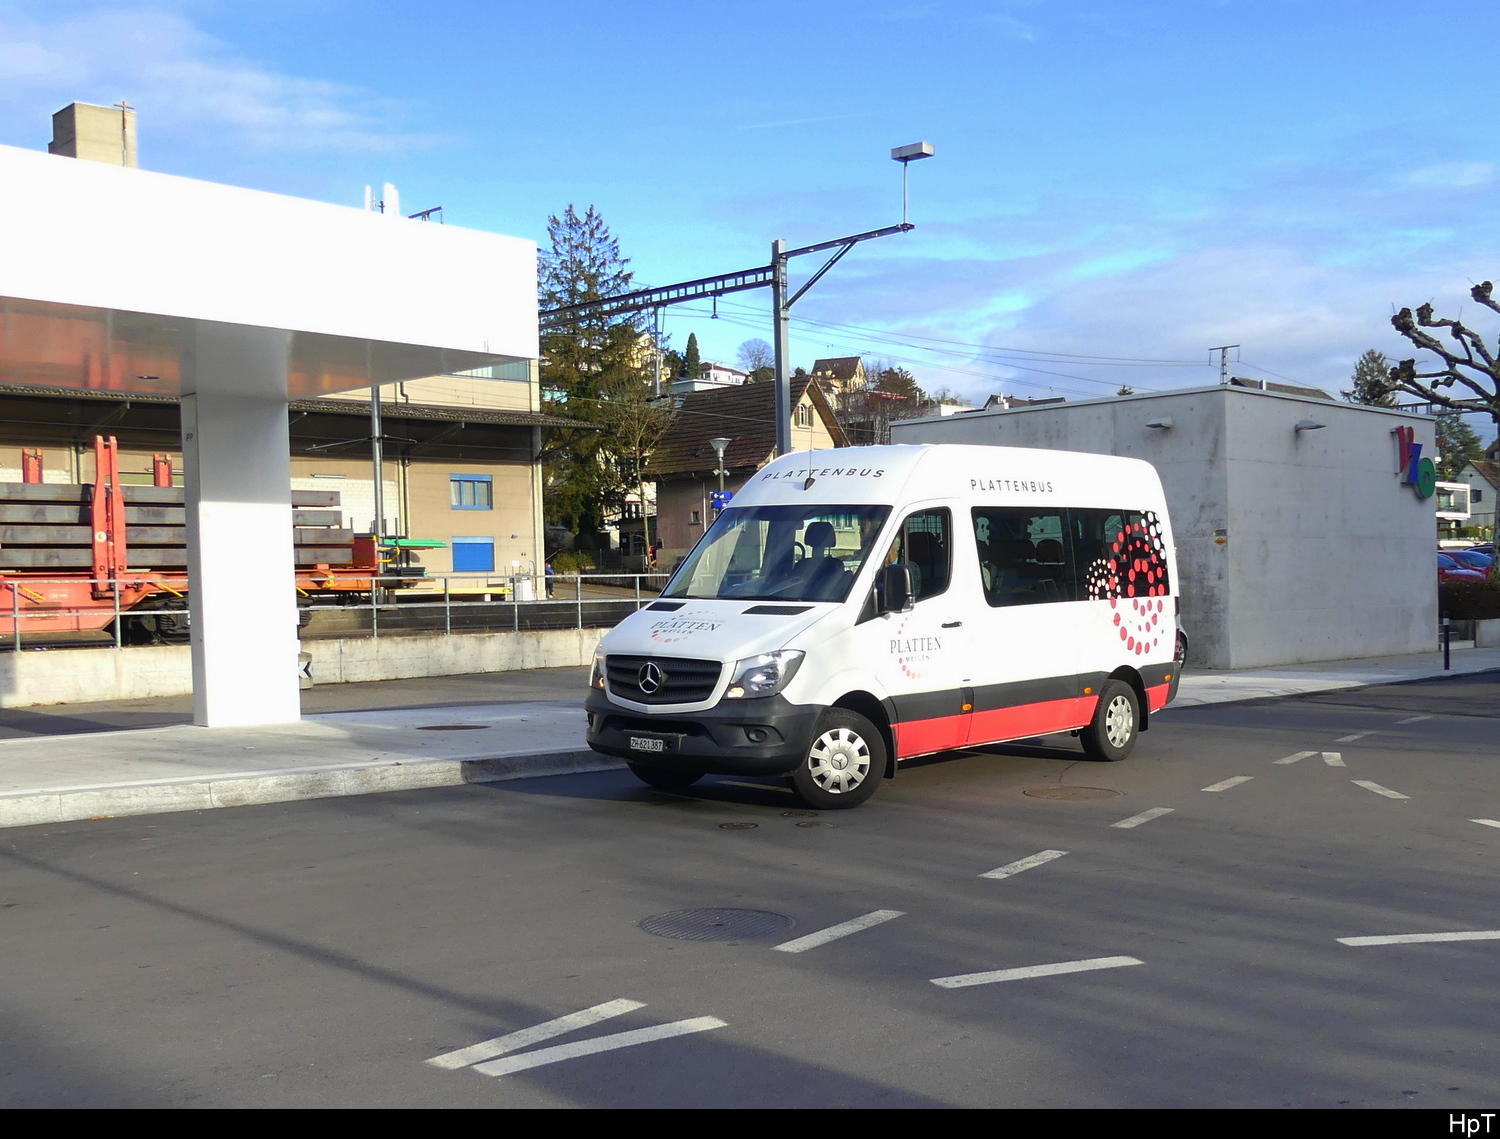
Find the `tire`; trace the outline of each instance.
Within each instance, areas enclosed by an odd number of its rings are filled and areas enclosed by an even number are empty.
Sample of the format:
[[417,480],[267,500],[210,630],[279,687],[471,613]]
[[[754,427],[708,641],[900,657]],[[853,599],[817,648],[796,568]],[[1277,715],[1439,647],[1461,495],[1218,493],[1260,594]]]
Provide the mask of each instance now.
[[791,776],[792,787],[807,806],[822,810],[848,809],[859,806],[874,794],[885,774],[887,763],[887,751],[883,737],[877,726],[865,717],[848,709],[834,708],[826,712],[819,720],[804,760]]
[[701,774],[660,767],[655,767],[627,762],[630,771],[642,782],[654,788],[669,790],[685,788],[701,779]]
[[1084,751],[1090,758],[1101,761],[1113,762],[1125,759],[1132,752],[1139,735],[1140,713],[1139,699],[1133,687],[1119,680],[1109,680],[1103,685],[1092,721],[1080,734]]

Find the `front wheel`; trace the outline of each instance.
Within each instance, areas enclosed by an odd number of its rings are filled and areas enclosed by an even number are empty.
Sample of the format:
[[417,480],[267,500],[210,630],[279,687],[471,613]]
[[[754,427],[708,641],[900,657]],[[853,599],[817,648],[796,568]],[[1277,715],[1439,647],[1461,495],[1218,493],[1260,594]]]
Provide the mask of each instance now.
[[1092,759],[1104,761],[1117,761],[1125,759],[1132,751],[1138,737],[1140,717],[1139,701],[1135,691],[1129,684],[1116,680],[1109,680],[1103,686],[1092,721],[1080,734],[1084,752]]
[[661,767],[655,767],[626,761],[630,771],[640,780],[650,786],[658,789],[671,790],[686,788],[701,779],[701,773],[688,772]]
[[846,709],[834,708],[820,718],[806,757],[790,778],[793,788],[806,804],[820,810],[846,809],[858,806],[874,793],[885,774],[887,757],[884,740],[878,728],[864,716]]

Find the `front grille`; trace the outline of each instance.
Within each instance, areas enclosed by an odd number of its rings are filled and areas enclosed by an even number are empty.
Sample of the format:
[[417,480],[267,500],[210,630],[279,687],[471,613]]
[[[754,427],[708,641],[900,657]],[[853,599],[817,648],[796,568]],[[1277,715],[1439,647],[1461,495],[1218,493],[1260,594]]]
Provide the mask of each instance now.
[[[668,657],[611,655],[605,659],[609,692],[624,699],[643,704],[663,705],[697,703],[707,700],[712,694],[722,670],[722,664],[716,661]],[[651,692],[642,687],[643,672],[648,664],[654,664],[660,675],[660,686]]]

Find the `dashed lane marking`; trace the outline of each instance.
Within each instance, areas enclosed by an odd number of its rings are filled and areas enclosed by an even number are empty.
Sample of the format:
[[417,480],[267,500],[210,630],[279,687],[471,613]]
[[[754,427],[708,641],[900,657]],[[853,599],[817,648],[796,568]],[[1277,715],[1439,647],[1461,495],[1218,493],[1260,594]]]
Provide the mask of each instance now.
[[1470,931],[1435,933],[1348,937],[1336,939],[1338,942],[1347,946],[1368,946],[1489,940],[1500,940],[1500,929],[1489,931]]
[[1388,798],[1407,801],[1410,797],[1382,786],[1371,781],[1363,780],[1350,780],[1356,785]]
[[1313,751],[1302,751],[1274,761],[1278,765],[1287,765],[1296,763],[1308,758],[1312,757],[1320,753]]
[[878,910],[850,920],[775,946],[774,950],[790,953],[801,953],[901,916],[905,912],[892,910]]
[[1044,864],[1067,854],[1069,852],[1058,850],[1044,850],[1034,855],[1026,857],[984,873],[978,876],[983,878],[994,879],[1002,879]]
[[728,1023],[713,1016],[704,1016],[605,1036],[569,1044],[559,1045],[475,1065],[474,1070],[488,1076],[501,1076],[561,1061],[724,1027]]
[[1500,820],[1486,819],[1473,819],[1469,821],[1482,825],[1485,825],[1491,827],[1500,828]]
[[1245,776],[1235,776],[1203,788],[1201,790],[1205,792],[1221,792],[1252,780],[1255,777]]
[[1111,824],[1113,828],[1128,829],[1134,828],[1161,816],[1173,812],[1174,808],[1157,807],[1149,809],[1138,814]]
[[954,989],[1024,979],[1139,965],[1145,964],[1139,959],[1127,956],[1107,957],[959,975],[931,979],[930,983],[940,987]]
[[1363,732],[1354,733],[1337,738],[1334,742],[1345,743],[1354,742],[1373,734],[1372,730]]
[[1341,753],[1335,752],[1322,752],[1322,757],[1325,764],[1331,767],[1345,767],[1347,766],[1342,757]]
[[1424,721],[1433,718],[1432,715],[1426,714],[1421,715],[1415,715],[1396,721],[1397,725],[1404,725]]
[[425,1060],[428,1065],[449,1070],[454,1070],[499,1056],[644,1007],[642,1002],[625,999],[618,999],[454,1051]]

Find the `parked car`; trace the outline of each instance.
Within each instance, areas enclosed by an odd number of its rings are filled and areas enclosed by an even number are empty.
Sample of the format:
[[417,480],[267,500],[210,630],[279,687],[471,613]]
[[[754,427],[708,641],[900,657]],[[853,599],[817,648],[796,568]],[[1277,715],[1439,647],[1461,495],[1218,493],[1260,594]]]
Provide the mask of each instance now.
[[1488,579],[1487,574],[1464,565],[1446,552],[1438,551],[1437,556],[1439,583],[1485,583]]
[[1464,566],[1488,574],[1494,560],[1493,554],[1477,548],[1471,549],[1443,551]]

